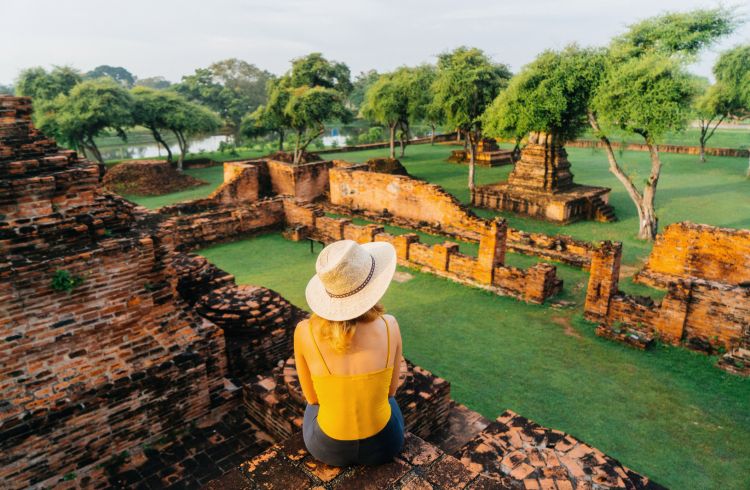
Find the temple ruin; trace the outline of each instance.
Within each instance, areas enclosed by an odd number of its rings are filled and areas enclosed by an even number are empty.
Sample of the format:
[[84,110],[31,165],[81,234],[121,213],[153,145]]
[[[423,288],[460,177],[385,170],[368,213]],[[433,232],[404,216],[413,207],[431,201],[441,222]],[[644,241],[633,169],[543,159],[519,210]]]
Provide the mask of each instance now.
[[[493,167],[505,165],[509,165],[513,163],[513,151],[500,149],[495,140],[487,138],[482,138],[477,145],[475,156],[475,164],[479,166],[488,167]],[[448,161],[452,163],[468,163],[470,160],[470,155],[468,150],[452,150]]]
[[[601,251],[584,243],[542,235],[519,238],[522,232],[508,229],[504,221],[483,221],[464,211],[440,189],[420,181],[340,162],[322,162],[297,166],[266,160],[226,164],[224,184],[206,199],[173,205],[152,213],[100,188],[98,166],[60,147],[33,128],[29,98],[1,96],[0,103],[0,334],[4,347],[0,354],[0,478],[10,488],[166,487],[172,485],[218,488],[362,487],[364,483],[385,488],[397,486],[444,488],[662,488],[572,436],[545,428],[509,411],[492,422],[451,399],[450,383],[405,360],[398,396],[410,431],[404,451],[393,463],[374,468],[330,468],[315,461],[304,451],[299,430],[304,402],[296,379],[291,342],[295,324],[308,314],[266,287],[237,285],[233,277],[190,251],[209,244],[271,230],[283,230],[291,238],[386,240],[395,244],[402,264],[538,304],[557,292],[562,285],[552,265],[540,263],[525,270],[505,266],[504,250],[523,246],[531,255],[557,254],[598,274]],[[392,236],[377,225],[355,225],[345,218],[327,216],[328,206],[339,209],[349,201],[330,202],[339,190],[357,209],[368,198],[355,183],[360,179],[379,181],[405,199],[401,186],[430,194],[442,213],[458,213],[445,223],[451,233],[480,243],[477,258],[461,255],[456,244],[424,246],[411,234]],[[387,212],[427,229],[436,225],[419,214],[408,214],[405,206]],[[384,209],[369,208],[382,217]]]
[[536,218],[564,224],[583,219],[610,222],[616,220],[613,208],[608,204],[609,188],[582,185],[574,183],[567,155],[562,145],[553,134],[543,133],[532,133],[507,181],[478,187],[472,191],[471,204],[477,207],[512,212]]

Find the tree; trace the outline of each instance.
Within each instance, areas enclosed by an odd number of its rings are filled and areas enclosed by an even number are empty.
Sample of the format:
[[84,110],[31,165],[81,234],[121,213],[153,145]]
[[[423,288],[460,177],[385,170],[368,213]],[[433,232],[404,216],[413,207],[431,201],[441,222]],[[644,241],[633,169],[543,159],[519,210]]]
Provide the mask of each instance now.
[[288,75],[290,79],[290,83],[292,87],[300,87],[304,86],[329,88],[337,91],[347,96],[352,90],[352,84],[350,80],[350,71],[347,65],[341,62],[330,61],[323,57],[321,53],[316,52],[293,60],[291,72]]
[[255,111],[244,118],[241,124],[241,132],[244,137],[254,138],[272,133],[276,133],[278,140],[278,150],[283,152],[285,132],[290,126],[289,120],[284,111],[290,96],[289,84],[290,82],[288,77],[281,77],[281,78],[269,80],[267,84],[267,101],[265,105],[261,105]]
[[704,79],[700,81],[696,80],[696,90],[701,94],[693,101],[693,108],[698,120],[700,132],[699,140],[700,146],[700,153],[699,157],[701,162],[706,162],[705,151],[705,146],[708,141],[713,135],[718,127],[726,118],[731,116],[732,112],[731,99],[727,90],[726,86],[719,82],[709,86],[706,80]]
[[207,68],[198,68],[194,74],[182,78],[182,82],[177,85],[176,90],[190,99],[200,103],[216,111],[223,119],[238,141],[239,137],[242,119],[266,102],[266,83],[272,77],[270,73],[242,60],[232,58],[214,63]]
[[[732,30],[736,23],[731,13],[721,8],[680,13],[670,13],[642,21],[630,27],[628,32],[614,39],[609,48],[606,66],[588,113],[589,123],[603,144],[609,163],[610,170],[624,186],[635,205],[639,216],[639,238],[653,241],[658,230],[658,222],[654,207],[661,166],[657,143],[665,132],[684,128],[688,117],[691,102],[695,94],[695,85],[684,67],[701,50]],[[628,174],[618,162],[608,136],[609,128],[618,128],[641,136],[649,150],[651,169],[641,191],[636,184],[632,174]]]
[[475,160],[476,146],[481,135],[481,116],[510,78],[511,74],[506,65],[495,64],[480,50],[476,48],[459,47],[452,52],[441,54],[438,59],[436,78],[433,87],[435,102],[443,112],[447,124],[455,128],[465,136],[470,154],[469,176],[468,183],[469,189],[473,191],[475,184]]
[[495,137],[513,138],[517,141],[532,132],[544,132],[554,135],[554,139],[563,143],[579,136],[588,125],[587,113],[591,98],[604,65],[604,52],[600,49],[582,49],[575,45],[571,45],[560,51],[546,50],[511,80],[506,90],[500,93],[482,117],[484,132]]
[[205,134],[217,131],[221,126],[221,118],[207,108],[199,104],[187,100],[181,97],[174,97],[172,101],[171,107],[165,118],[165,127],[173,132],[177,139],[180,150],[180,156],[178,157],[177,168],[181,172],[183,168],[183,163],[189,148],[189,137],[202,134]]
[[15,90],[17,95],[24,96],[30,96],[38,103],[45,101],[49,101],[61,94],[66,96],[71,90],[71,89],[82,81],[82,77],[80,73],[72,67],[66,66],[54,66],[52,70],[48,73],[43,67],[35,67],[26,69],[20,72],[15,84]]
[[408,90],[404,82],[406,77],[401,74],[395,72],[382,74],[366,93],[362,108],[362,113],[364,117],[373,122],[386,126],[389,131],[389,158],[395,158],[395,140],[397,128],[403,121],[408,120],[409,108]]
[[[713,70],[718,83],[723,87],[729,110],[733,117],[740,118],[750,116],[750,45],[740,45],[722,53],[716,63]],[[748,164],[747,177],[750,178],[750,158]]]
[[138,86],[130,90],[134,100],[133,107],[133,120],[134,124],[142,126],[150,130],[155,140],[164,147],[167,153],[167,160],[172,163],[172,153],[170,147],[164,139],[161,131],[169,128],[167,121],[168,116],[178,102],[176,99],[182,97],[175,93],[165,91],[161,91],[151,88]]
[[6,85],[0,84],[0,94],[13,94],[14,92],[14,87],[10,85]]
[[173,84],[162,76],[153,76],[155,77],[138,78],[135,83],[135,86],[142,86],[161,90],[170,88]]
[[106,65],[101,65],[86,73],[86,79],[92,79],[106,77],[111,78],[126,88],[132,88],[136,80],[135,76],[129,71],[123,67]]
[[106,78],[85,81],[73,87],[68,95],[60,94],[48,104],[44,105],[38,119],[40,128],[43,132],[53,135],[62,141],[96,159],[101,164],[105,164],[94,139],[106,130],[113,130],[125,140],[125,129],[133,124],[132,110],[133,106],[133,99],[129,92],[116,82]]
[[370,86],[372,86],[378,79],[380,75],[376,70],[370,70],[366,72],[360,72],[352,83],[352,89],[349,95],[349,104],[355,113],[359,113],[364,102],[365,95]]
[[408,120],[413,124],[422,121],[426,122],[431,128],[431,144],[434,144],[434,139],[436,126],[442,122],[443,116],[442,110],[438,105],[434,103],[434,97],[432,89],[436,78],[436,68],[432,65],[424,64],[408,70],[407,90],[408,92]]
[[307,147],[314,139],[323,135],[325,130],[324,122],[334,119],[346,120],[352,115],[345,105],[343,95],[336,90],[319,86],[313,87],[303,86],[294,89],[284,110],[284,114],[288,119],[290,128],[295,131],[296,135],[294,154],[294,164],[300,163],[304,152]]
[[283,147],[284,130],[291,129],[296,135],[294,155],[294,163],[300,163],[305,150],[312,141],[324,133],[324,122],[337,119],[346,121],[352,116],[346,105],[346,98],[352,87],[349,77],[349,69],[345,64],[327,60],[319,53],[312,54],[293,60],[291,69],[281,77],[269,82],[267,90],[267,103],[245,120],[245,134],[256,135],[276,131],[279,135],[279,147]]

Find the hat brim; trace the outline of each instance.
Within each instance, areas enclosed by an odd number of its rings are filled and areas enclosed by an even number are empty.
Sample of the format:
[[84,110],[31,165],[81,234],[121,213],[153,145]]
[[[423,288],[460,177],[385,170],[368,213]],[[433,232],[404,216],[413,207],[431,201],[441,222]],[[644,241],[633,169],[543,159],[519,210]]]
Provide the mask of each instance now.
[[333,321],[342,321],[354,319],[365,313],[378,303],[385,293],[395,273],[397,262],[396,250],[389,242],[370,242],[360,245],[375,259],[375,268],[372,278],[362,290],[350,296],[343,298],[333,298],[329,296],[325,288],[317,275],[313,276],[308,283],[305,293],[307,302],[312,311],[320,317]]

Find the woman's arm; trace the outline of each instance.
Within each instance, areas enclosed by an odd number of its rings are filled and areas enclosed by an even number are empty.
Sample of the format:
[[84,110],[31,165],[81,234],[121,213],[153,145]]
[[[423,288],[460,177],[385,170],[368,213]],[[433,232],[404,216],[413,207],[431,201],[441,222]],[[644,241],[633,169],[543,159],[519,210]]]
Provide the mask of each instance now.
[[294,351],[296,368],[299,380],[304,396],[309,404],[317,404],[318,400],[312,380],[310,371],[303,354],[303,347],[304,343],[302,336],[304,333],[304,329],[307,325],[307,319],[297,325],[294,335]]
[[389,325],[391,329],[391,335],[395,338],[396,344],[392,378],[389,390],[389,396],[394,396],[398,388],[401,364],[402,356],[402,342],[399,325],[395,318],[389,315]]

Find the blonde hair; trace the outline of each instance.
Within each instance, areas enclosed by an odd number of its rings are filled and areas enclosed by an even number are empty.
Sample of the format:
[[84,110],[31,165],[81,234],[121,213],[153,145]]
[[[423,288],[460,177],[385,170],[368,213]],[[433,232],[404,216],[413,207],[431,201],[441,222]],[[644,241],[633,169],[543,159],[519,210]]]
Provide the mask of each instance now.
[[313,313],[310,320],[311,322],[320,323],[321,338],[328,343],[335,352],[340,353],[345,353],[348,349],[358,323],[369,323],[386,313],[384,308],[379,302],[369,310],[355,319],[340,321],[333,321],[325,319]]

